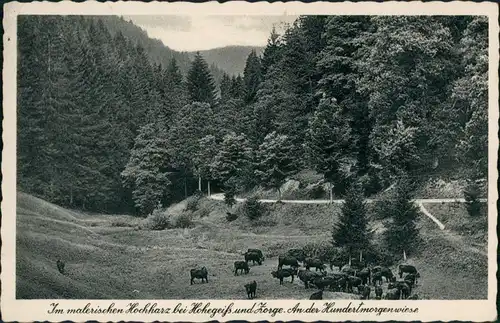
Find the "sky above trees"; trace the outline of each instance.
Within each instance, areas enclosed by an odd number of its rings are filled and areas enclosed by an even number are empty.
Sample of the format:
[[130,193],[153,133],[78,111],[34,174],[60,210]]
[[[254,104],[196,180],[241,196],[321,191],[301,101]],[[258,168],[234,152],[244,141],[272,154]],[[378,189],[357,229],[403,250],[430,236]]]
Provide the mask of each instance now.
[[271,30],[274,25],[278,31],[283,30],[286,23],[291,24],[298,17],[289,15],[271,16],[193,16],[167,15],[158,16],[147,15],[139,16],[123,16],[127,21],[131,20],[139,26],[145,29],[150,37],[159,39],[167,46],[175,50],[186,51],[204,50],[233,45],[258,46],[265,46]]

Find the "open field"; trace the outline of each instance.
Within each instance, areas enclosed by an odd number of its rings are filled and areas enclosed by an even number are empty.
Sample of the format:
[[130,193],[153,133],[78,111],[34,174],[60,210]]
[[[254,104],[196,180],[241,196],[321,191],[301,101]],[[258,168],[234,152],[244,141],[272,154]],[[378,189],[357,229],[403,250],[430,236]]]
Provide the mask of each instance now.
[[[276,267],[278,255],[293,247],[302,247],[311,242],[328,243],[331,227],[338,215],[338,205],[270,205],[271,213],[255,226],[242,217],[229,224],[225,219],[225,208],[220,201],[202,200],[199,207],[208,210],[209,215],[202,218],[195,217],[195,227],[187,229],[172,229],[161,231],[139,230],[142,219],[121,215],[91,215],[67,210],[26,194],[18,193],[17,230],[16,288],[17,298],[170,299],[245,299],[246,295],[243,285],[253,280],[258,282],[257,299],[308,299],[313,289],[306,290],[298,279],[292,284],[287,279],[282,287],[269,273]],[[416,291],[422,299],[479,299],[487,297],[487,258],[464,245],[462,231],[451,231],[451,238],[426,217],[422,217],[419,225],[424,243],[419,254],[409,256],[409,262],[415,264],[421,273],[422,279]],[[260,248],[266,256],[263,266],[252,266],[249,275],[234,276],[232,271],[234,261],[243,259],[242,253],[248,248]],[[196,266],[206,266],[209,272],[209,283],[190,285],[189,270]],[[66,262],[66,275],[61,275],[57,270],[55,261],[59,258]],[[357,298],[354,294],[325,293],[325,298]],[[182,212],[185,204],[181,203],[172,207],[169,212],[174,215]],[[373,223],[374,228],[381,223]]]

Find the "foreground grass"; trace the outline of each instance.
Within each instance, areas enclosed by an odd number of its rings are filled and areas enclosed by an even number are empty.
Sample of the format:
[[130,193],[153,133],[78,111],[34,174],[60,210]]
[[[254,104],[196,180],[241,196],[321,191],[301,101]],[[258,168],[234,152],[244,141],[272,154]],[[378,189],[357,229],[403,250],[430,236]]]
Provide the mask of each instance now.
[[[242,217],[229,224],[225,219],[225,208],[221,202],[202,200],[199,205],[209,215],[202,218],[194,216],[195,224],[194,228],[157,231],[138,230],[142,219],[125,216],[110,216],[88,215],[67,210],[20,192],[18,196],[16,277],[17,289],[17,298],[25,298],[166,299],[246,299],[243,284],[255,280],[259,283],[257,297],[263,299],[308,299],[313,290],[306,290],[298,280],[292,284],[288,279],[282,287],[277,280],[272,278],[270,272],[276,268],[278,255],[291,248],[304,246],[309,243],[328,241],[331,227],[336,220],[339,210],[334,206],[319,205],[315,206],[272,205],[270,214],[263,219],[261,225],[255,226]],[[486,260],[458,249],[439,236],[439,230],[424,219],[420,226],[425,243],[420,253],[410,259],[422,273],[422,284],[418,288],[419,295],[431,299],[470,299],[485,298],[487,290]],[[260,248],[266,255],[266,260],[262,266],[252,266],[249,275],[234,276],[232,271],[234,261],[243,259],[242,253],[249,248]],[[204,266],[209,270],[209,284],[190,284],[189,269]],[[329,293],[324,297],[335,298],[357,298],[356,294]],[[66,262],[66,274],[62,275],[57,271],[56,260],[60,258]],[[174,215],[183,211],[183,205],[177,205],[169,211]]]

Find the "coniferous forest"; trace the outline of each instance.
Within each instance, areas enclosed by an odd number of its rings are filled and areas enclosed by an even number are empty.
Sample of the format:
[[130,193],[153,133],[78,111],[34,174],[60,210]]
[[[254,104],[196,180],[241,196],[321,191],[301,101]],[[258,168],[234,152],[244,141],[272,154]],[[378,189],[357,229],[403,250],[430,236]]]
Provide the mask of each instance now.
[[160,45],[146,46],[146,41],[121,27],[128,23],[117,17],[104,19],[81,16],[19,16],[18,25],[17,177],[18,189],[64,206],[98,212],[149,215],[160,203],[164,206],[194,193],[202,182],[204,192],[209,181],[213,190],[241,192],[260,186],[278,190],[286,179],[304,169],[315,170],[333,185],[334,193],[343,196],[352,182],[360,182],[367,196],[388,187],[403,176],[425,180],[429,174],[448,174],[465,179],[487,178],[488,116],[488,19],[480,16],[301,16],[281,34],[272,29],[262,55],[250,52],[242,75],[230,75],[207,63],[199,53],[191,60]]

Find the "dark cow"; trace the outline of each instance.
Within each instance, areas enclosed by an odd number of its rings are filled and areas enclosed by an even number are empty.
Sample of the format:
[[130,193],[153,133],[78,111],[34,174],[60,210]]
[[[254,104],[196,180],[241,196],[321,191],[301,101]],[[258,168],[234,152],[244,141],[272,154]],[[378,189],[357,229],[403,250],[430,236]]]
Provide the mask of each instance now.
[[296,259],[300,262],[304,262],[305,258],[306,258],[305,253],[302,249],[291,249],[287,251],[286,256],[288,256],[292,257]]
[[387,300],[398,300],[400,299],[401,291],[397,288],[392,288],[387,291],[384,298]]
[[407,274],[404,278],[404,282],[405,282],[412,288],[416,285],[416,281],[417,279],[415,274]]
[[257,262],[260,266],[262,263],[262,259],[258,253],[256,252],[246,252],[244,256],[247,263],[251,260],[254,265]]
[[324,290],[326,286],[327,287],[331,287],[335,286],[336,282],[336,280],[334,277],[330,276],[324,276],[315,278],[312,284],[313,284],[319,289]]
[[304,262],[306,268],[308,271],[311,267],[315,267],[317,272],[319,269],[320,271],[324,271],[326,270],[326,266],[323,263],[319,258],[306,258]]
[[340,291],[345,292],[347,289],[347,280],[348,276],[346,275],[341,275],[334,277],[336,278],[335,289],[336,291]]
[[361,278],[363,282],[364,285],[371,284],[371,272],[370,268],[367,267],[355,272],[355,276]]
[[244,271],[247,275],[248,274],[250,269],[247,262],[245,261],[235,261],[234,264],[234,271],[235,275],[237,275],[239,270],[240,270],[242,274]]
[[347,279],[347,291],[352,293],[354,287],[357,287],[362,284],[362,282],[361,278],[354,276],[348,276]]
[[295,274],[297,272],[291,269],[279,269],[276,271],[272,271],[271,273],[274,278],[278,278],[280,281],[280,285],[283,285],[283,282],[284,278],[289,277],[291,277],[291,281],[293,284]]
[[381,267],[380,272],[382,277],[385,277],[387,282],[392,282],[396,281],[396,278],[392,271],[389,268],[385,267]]
[[376,299],[380,300],[382,296],[383,292],[383,291],[382,287],[378,286],[377,287],[376,285],[375,290]]
[[315,279],[321,276],[322,275],[316,272],[312,272],[308,270],[302,270],[304,269],[300,270],[299,269],[298,275],[299,279],[304,283],[305,287],[305,288],[309,288],[309,283],[312,283],[314,280]]
[[321,290],[312,294],[311,295],[309,299],[312,300],[322,300],[323,298],[323,290]]
[[66,273],[65,272],[65,263],[59,259],[56,262],[57,267],[59,272],[62,274]]
[[367,285],[362,285],[358,286],[358,291],[361,296],[361,299],[366,300],[368,300],[371,292],[371,288]]
[[252,299],[256,297],[256,293],[257,285],[256,281],[254,281],[250,283],[244,285],[245,288],[247,293],[247,297],[250,299]]
[[372,275],[371,279],[374,286],[376,286],[378,281],[379,285],[382,285],[382,272],[378,271],[379,272],[372,272]]
[[419,299],[418,294],[414,294],[410,296],[406,299],[409,300],[417,300]]
[[296,258],[289,256],[279,256],[278,263],[278,269],[282,269],[283,265],[287,265],[293,268],[299,269],[298,268],[299,266],[298,261]]
[[399,267],[399,277],[402,278],[404,273],[408,274],[412,274],[415,275],[415,283],[416,283],[418,278],[420,278],[420,275],[417,270],[415,266],[410,265],[400,264]]
[[391,289],[396,288],[400,290],[402,299],[405,299],[409,297],[411,293],[411,288],[408,284],[403,281],[395,281],[397,282],[392,282],[388,284],[388,289]]
[[208,272],[205,266],[200,269],[192,269],[190,270],[191,282],[191,286],[193,283],[194,278],[201,279],[202,283],[203,283],[204,279],[208,284]]
[[250,252],[257,253],[261,259],[262,263],[265,259],[265,258],[261,250],[257,249],[248,249],[247,252]]

